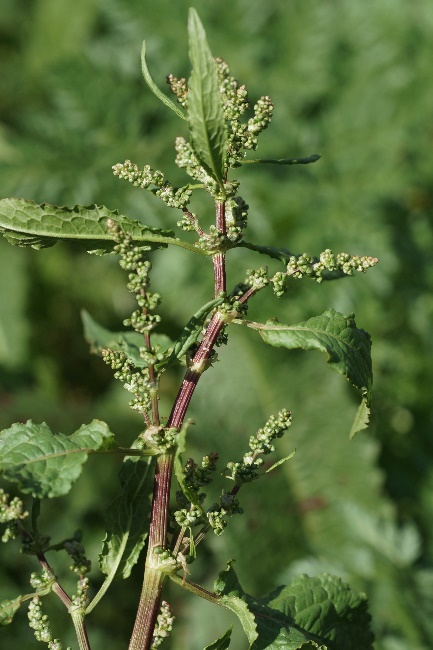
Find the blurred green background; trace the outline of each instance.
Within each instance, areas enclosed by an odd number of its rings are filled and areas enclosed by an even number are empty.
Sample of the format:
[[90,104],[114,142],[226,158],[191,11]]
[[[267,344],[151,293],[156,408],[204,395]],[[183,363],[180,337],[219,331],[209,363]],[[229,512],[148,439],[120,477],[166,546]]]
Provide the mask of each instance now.
[[[433,645],[433,348],[433,151],[433,6],[430,0],[267,0],[208,0],[195,5],[206,28],[212,52],[228,61],[235,76],[247,85],[253,102],[260,94],[270,94],[276,105],[273,123],[260,140],[260,157],[288,157],[321,153],[321,161],[307,167],[273,168],[245,167],[237,175],[250,208],[248,240],[317,254],[325,248],[380,257],[380,264],[365,276],[320,285],[307,281],[296,283],[281,301],[266,293],[249,311],[253,320],[276,316],[283,322],[297,322],[332,308],[347,313],[355,311],[358,325],[372,334],[375,381],[373,421],[369,430],[347,440],[358,399],[343,378],[328,370],[323,355],[268,349],[254,332],[235,328],[214,369],[203,377],[188,414],[197,421],[190,438],[192,456],[219,450],[223,463],[245,452],[248,438],[274,412],[285,406],[294,412],[294,425],[279,446],[280,455],[298,449],[293,460],[240,495],[246,514],[234,521],[222,538],[209,540],[193,568],[193,579],[209,587],[228,559],[235,556],[241,582],[253,595],[261,595],[298,573],[334,572],[368,594],[378,650],[429,650]],[[149,67],[161,87],[166,74],[188,74],[186,26],[189,1],[80,0],[1,0],[0,7],[0,164],[1,194],[68,205],[97,202],[154,226],[173,227],[178,216],[152,196],[113,177],[110,165],[128,159],[164,170],[175,184],[184,178],[174,165],[173,140],[185,127],[149,92],[141,76],[139,57],[143,37],[147,40]],[[58,245],[42,252],[13,248],[0,240],[0,426],[31,418],[68,434],[95,416],[107,421],[123,444],[130,443],[143,425],[127,408],[128,397],[99,358],[91,358],[82,336],[80,309],[84,307],[104,326],[118,329],[133,305],[114,257],[96,258],[73,246]],[[117,490],[117,461],[92,458],[70,496],[46,505],[41,520],[55,541],[82,527],[88,552],[95,562],[92,578],[96,588],[100,580],[95,563],[103,535],[103,512]],[[182,250],[167,250],[155,256],[153,288],[164,293],[162,313],[166,330],[175,337],[192,313],[212,296],[212,273],[207,259],[197,259]],[[130,581],[116,584],[89,619],[89,634],[94,650],[126,648],[142,576],[139,566]],[[167,650],[201,650],[234,621],[204,602],[171,590],[168,595],[177,617],[176,633]],[[11,543],[2,549],[0,600],[28,592],[27,575],[38,566]],[[0,632],[0,647],[10,650],[40,647],[27,626],[25,608]],[[243,279],[245,268],[267,262],[240,249],[228,258],[229,287]],[[162,409],[167,416],[182,375],[178,371],[164,378]],[[73,647],[77,646],[63,613],[54,622],[54,632]],[[73,590],[64,558],[52,559],[64,584]],[[232,647],[247,647],[240,634]],[[56,602],[47,604],[48,611],[59,611]]]

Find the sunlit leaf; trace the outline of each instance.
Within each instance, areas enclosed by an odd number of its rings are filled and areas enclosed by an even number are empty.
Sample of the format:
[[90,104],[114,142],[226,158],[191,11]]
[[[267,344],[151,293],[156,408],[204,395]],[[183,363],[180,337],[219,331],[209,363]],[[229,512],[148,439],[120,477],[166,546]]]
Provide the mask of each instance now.
[[221,96],[219,90],[215,63],[206,39],[206,33],[195,9],[190,8],[188,24],[189,44],[189,54],[192,66],[192,72],[189,80],[188,105],[188,120],[193,148],[202,166],[220,183],[222,183],[227,139],[227,135],[223,113]]

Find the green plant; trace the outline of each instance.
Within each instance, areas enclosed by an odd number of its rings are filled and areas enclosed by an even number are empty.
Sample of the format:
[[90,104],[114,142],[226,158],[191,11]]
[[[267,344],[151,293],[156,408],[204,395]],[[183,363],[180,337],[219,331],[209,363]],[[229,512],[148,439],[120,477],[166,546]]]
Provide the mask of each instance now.
[[[294,648],[366,649],[373,646],[365,597],[335,577],[324,575],[312,578],[303,575],[259,600],[243,592],[230,560],[210,592],[189,580],[189,564],[196,558],[197,548],[210,531],[221,536],[230,517],[241,513],[239,489],[288,461],[294,453],[266,467],[263,457],[275,452],[274,443],[291,426],[291,412],[283,408],[249,439],[249,448],[241,459],[227,462],[222,473],[226,487],[214,502],[206,500],[218,462],[218,453],[211,451],[199,462],[184,457],[190,422],[186,418],[188,406],[202,374],[218,360],[215,348],[227,342],[227,329],[235,325],[253,328],[269,345],[291,349],[317,349],[327,353],[329,365],[361,392],[362,400],[352,428],[352,435],[368,425],[372,379],[369,334],[356,327],[353,315],[345,316],[333,310],[289,326],[272,319],[262,324],[245,318],[249,301],[268,286],[280,298],[294,281],[306,276],[319,282],[342,278],[375,265],[378,260],[325,250],[316,258],[245,241],[248,206],[239,194],[239,183],[228,176],[229,170],[251,163],[287,165],[315,163],[319,156],[290,159],[246,159],[245,152],[257,148],[257,137],[271,121],[273,106],[268,96],[259,99],[249,120],[242,117],[248,108],[248,91],[233,78],[226,62],[212,57],[197,12],[190,10],[189,37],[192,74],[188,81],[169,76],[168,82],[182,109],[160,92],[148,73],[143,46],[142,64],[145,80],[156,95],[189,125],[190,143],[182,137],[176,139],[177,164],[193,181],[181,187],[173,187],[160,172],[147,165],[142,169],[129,161],[113,166],[114,174],[150,192],[183,215],[177,224],[183,232],[196,232],[196,240],[176,237],[173,231],[149,227],[100,206],[65,208],[18,199],[5,199],[0,202],[0,227],[8,242],[41,249],[60,240],[81,242],[90,253],[118,253],[121,267],[128,272],[128,289],[137,300],[137,308],[125,323],[131,330],[114,333],[97,324],[85,311],[83,315],[84,331],[93,351],[101,355],[133,397],[129,406],[143,417],[147,429],[127,448],[120,447],[106,424],[95,420],[69,436],[53,433],[46,424],[18,423],[2,432],[0,440],[0,468],[5,479],[17,483],[21,492],[32,497],[30,526],[22,500],[2,493],[1,521],[7,524],[4,540],[20,537],[25,553],[36,555],[43,572],[31,576],[32,593],[1,603],[2,622],[9,623],[22,603],[30,599],[29,619],[37,637],[52,649],[63,647],[52,635],[46,615],[41,614],[41,598],[54,591],[72,616],[80,648],[90,648],[84,620],[103,597],[114,579],[128,578],[146,544],[147,548],[143,586],[129,649],[157,648],[171,629],[173,618],[168,605],[160,599],[167,580],[237,614],[252,648]],[[37,527],[42,500],[66,495],[78,477],[89,454],[115,454],[125,457],[120,472],[120,494],[107,511],[105,536],[98,566],[107,579],[91,601],[87,576],[90,568],[79,532],[55,544]],[[215,295],[193,315],[176,341],[159,332],[161,295],[149,292],[152,252],[175,245],[213,262]],[[266,256],[279,268],[274,273],[264,266],[246,271],[245,278],[228,291],[226,284],[226,254],[238,247]],[[174,364],[186,365],[184,378],[168,418],[161,416],[158,398],[160,378]],[[47,558],[48,551],[65,551],[72,559],[71,569],[78,577],[76,596],[68,597]],[[209,226],[192,211],[194,191],[202,188],[212,198],[216,222]],[[229,648],[230,629],[207,648]],[[175,503],[169,504],[173,472],[179,485]]]

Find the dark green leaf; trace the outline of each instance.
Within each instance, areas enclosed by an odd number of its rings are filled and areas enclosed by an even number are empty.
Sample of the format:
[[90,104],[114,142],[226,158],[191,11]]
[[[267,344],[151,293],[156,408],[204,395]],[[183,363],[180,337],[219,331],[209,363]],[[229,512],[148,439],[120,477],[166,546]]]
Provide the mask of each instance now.
[[220,603],[237,614],[251,643],[250,650],[305,650],[314,648],[318,650],[372,650],[373,636],[370,630],[370,617],[367,610],[367,600],[365,596],[354,591],[339,578],[327,575],[310,578],[304,575],[298,577],[289,585],[278,589],[267,597],[260,600],[254,599],[242,590],[231,561],[226,570],[220,573],[215,585],[215,591],[220,597]]
[[283,347],[290,349],[320,350],[328,354],[328,363],[333,369],[342,374],[362,393],[364,405],[357,415],[354,426],[351,431],[352,435],[366,426],[371,403],[372,382],[371,341],[369,334],[363,330],[357,328],[353,314],[346,316],[332,309],[319,316],[311,318],[307,321],[292,325],[287,325],[274,321],[269,321],[264,325],[256,323],[248,324],[258,329],[264,341],[276,347]]
[[71,436],[53,433],[46,424],[36,424],[31,421],[16,424],[0,433],[0,471],[5,479],[18,483],[21,491],[36,498],[55,497],[65,495],[81,474],[82,466],[92,451],[109,448],[113,441],[113,435],[106,424],[98,420],[93,420],[90,424],[84,425]]
[[232,628],[229,628],[224,635],[206,647],[204,650],[225,650],[230,647],[230,643]]
[[141,56],[142,72],[145,80],[152,92],[167,106],[178,115],[181,119],[186,120],[186,116],[176,104],[169,99],[157,86],[154,82],[152,78],[148,69],[145,57],[146,52],[146,48],[145,41],[143,41]]
[[[85,340],[90,344],[91,352],[100,355],[103,348],[107,349],[123,351],[126,355],[133,363],[135,367],[146,367],[147,365],[140,355],[140,348],[144,347],[144,342],[143,335],[134,331],[113,332],[100,325],[89,315],[87,311],[82,310],[81,315],[84,331]],[[152,345],[160,345],[163,352],[174,344],[169,337],[163,334],[152,333]]]
[[121,486],[121,492],[112,503],[106,512],[106,535],[99,558],[99,566],[103,573],[117,579],[129,577],[143,547],[148,533],[153,481],[153,469],[154,465],[152,459],[126,458],[118,475]]
[[369,650],[373,648],[374,637],[370,629],[371,620],[367,607],[367,599],[365,594],[357,593],[338,577],[325,574],[314,577],[309,577],[305,575],[298,576],[287,586],[281,589],[277,596],[266,602],[267,606],[282,613],[293,620],[296,625],[315,636],[317,641],[325,643],[330,650]]
[[0,603],[0,626],[4,626],[11,623],[15,614],[19,610],[22,600],[20,596],[12,600],[5,600]]
[[52,246],[59,240],[79,243],[89,251],[101,254],[111,252],[115,244],[107,226],[107,220],[110,219],[128,233],[136,243],[146,245],[149,249],[162,248],[172,244],[200,252],[191,245],[176,239],[173,232],[143,225],[103,206],[92,205],[86,206],[60,207],[43,203],[39,205],[32,201],[22,199],[8,198],[0,201],[0,231],[10,243],[21,246],[31,246],[37,249]]
[[215,63],[206,39],[206,33],[195,9],[190,8],[188,24],[189,44],[189,54],[192,66],[192,73],[189,81],[188,104],[188,120],[193,148],[201,164],[211,176],[221,184],[223,179],[224,165],[226,151],[227,135],[218,83]]
[[317,154],[313,154],[307,157],[287,159],[244,159],[241,164],[255,163],[268,164],[289,165],[302,164],[306,164],[313,163],[319,160],[321,156]]

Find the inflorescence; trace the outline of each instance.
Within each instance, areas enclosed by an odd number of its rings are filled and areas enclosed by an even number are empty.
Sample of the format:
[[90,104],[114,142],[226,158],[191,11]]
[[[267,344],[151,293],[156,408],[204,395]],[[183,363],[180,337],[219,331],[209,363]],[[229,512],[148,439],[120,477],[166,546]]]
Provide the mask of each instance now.
[[264,462],[262,455],[267,455],[275,451],[273,440],[280,438],[291,425],[292,417],[291,412],[284,409],[279,412],[277,416],[271,416],[262,429],[259,429],[256,435],[250,437],[249,445],[250,449],[243,457],[242,461],[227,463],[227,469],[226,476],[235,482],[239,486],[258,478],[260,474],[258,471]]

